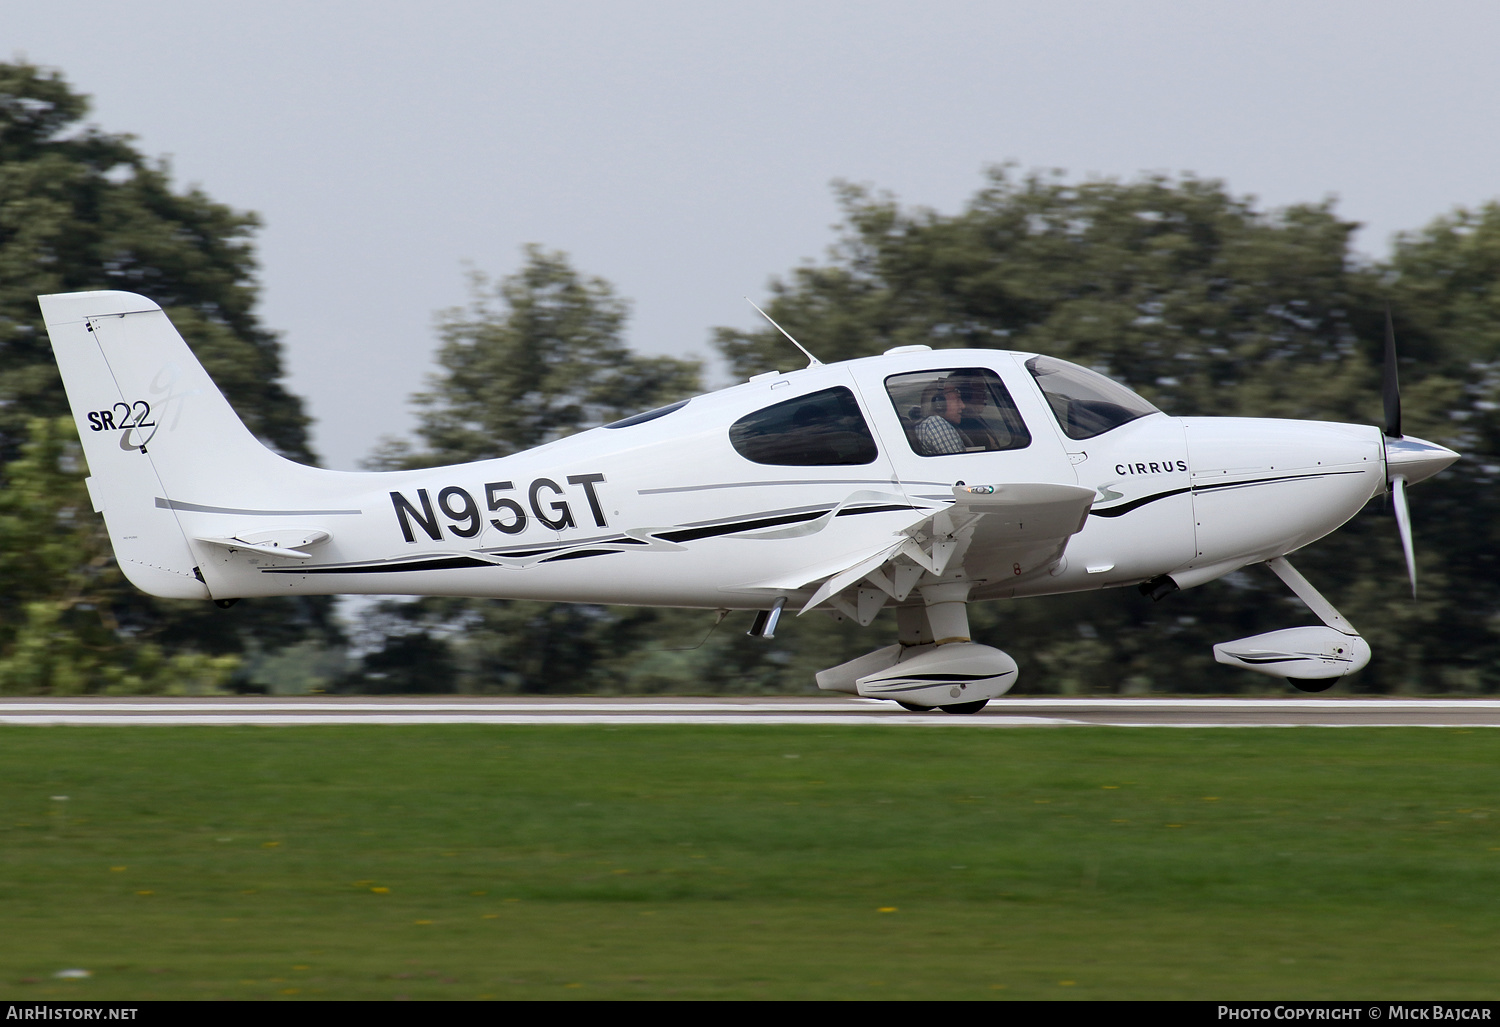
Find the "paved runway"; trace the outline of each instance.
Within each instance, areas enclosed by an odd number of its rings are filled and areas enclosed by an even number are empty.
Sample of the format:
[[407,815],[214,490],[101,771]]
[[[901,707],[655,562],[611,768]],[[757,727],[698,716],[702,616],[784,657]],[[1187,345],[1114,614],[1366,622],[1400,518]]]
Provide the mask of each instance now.
[[1143,698],[1001,698],[974,716],[906,712],[889,702],[840,697],[598,697],[576,698],[447,696],[427,698],[321,697],[125,698],[0,699],[0,725],[130,725],[505,724],[509,725],[748,724],[859,725],[955,727],[1027,727],[1089,725],[1199,727],[1299,726],[1365,726],[1500,727],[1500,699],[1339,699],[1311,698],[1241,699]]

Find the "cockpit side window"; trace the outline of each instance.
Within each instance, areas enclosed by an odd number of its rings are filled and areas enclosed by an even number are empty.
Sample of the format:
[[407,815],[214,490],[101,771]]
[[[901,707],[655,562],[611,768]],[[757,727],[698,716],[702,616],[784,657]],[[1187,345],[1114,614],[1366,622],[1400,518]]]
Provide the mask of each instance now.
[[851,389],[836,387],[782,402],[741,417],[729,429],[729,438],[736,451],[747,459],[760,464],[791,466],[827,466],[868,464],[875,460],[878,453],[875,442]]
[[1070,440],[1083,440],[1095,437],[1138,418],[1161,411],[1127,388],[1098,373],[1053,357],[1037,356],[1027,361],[1026,366],[1042,390],[1061,428]]
[[1029,446],[1032,438],[1002,381],[992,370],[981,368],[957,368],[925,371],[893,375],[884,382],[913,452],[923,457],[1019,449]]

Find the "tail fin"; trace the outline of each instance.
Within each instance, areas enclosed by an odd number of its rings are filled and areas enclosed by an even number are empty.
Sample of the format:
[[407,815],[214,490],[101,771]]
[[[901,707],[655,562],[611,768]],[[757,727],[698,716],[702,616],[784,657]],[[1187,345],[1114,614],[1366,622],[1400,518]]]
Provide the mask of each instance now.
[[150,300],[128,292],[100,291],[40,296],[39,301],[91,473],[88,485],[96,512],[103,512],[120,567],[131,582],[147,593],[169,598],[211,598],[177,511],[194,509],[192,499],[241,495],[244,483],[286,477],[288,470],[310,471],[269,451],[247,429],[159,306]]

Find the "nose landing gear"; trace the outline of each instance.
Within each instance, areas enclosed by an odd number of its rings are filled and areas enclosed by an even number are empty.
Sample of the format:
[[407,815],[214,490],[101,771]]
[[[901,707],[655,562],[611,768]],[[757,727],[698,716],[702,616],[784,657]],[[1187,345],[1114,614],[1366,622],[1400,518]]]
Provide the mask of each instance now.
[[1286,679],[1300,691],[1314,693],[1328,690],[1342,677],[1355,673],[1368,663],[1371,653],[1369,645],[1343,616],[1282,556],[1268,561],[1267,566],[1324,622],[1322,626],[1307,626],[1283,629],[1215,645],[1214,654],[1218,662]]

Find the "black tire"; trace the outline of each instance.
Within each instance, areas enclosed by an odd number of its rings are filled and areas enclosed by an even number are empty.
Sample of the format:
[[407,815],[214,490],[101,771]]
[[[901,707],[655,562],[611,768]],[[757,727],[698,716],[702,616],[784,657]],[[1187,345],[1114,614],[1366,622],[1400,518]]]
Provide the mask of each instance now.
[[917,713],[925,713],[932,712],[934,708],[905,702],[897,700],[897,704],[904,709],[910,712]]
[[1289,683],[1297,690],[1307,693],[1319,693],[1327,691],[1341,679],[1336,677],[1321,679],[1288,679]]
[[945,713],[960,715],[976,714],[987,706],[989,699],[948,705],[938,707]]

